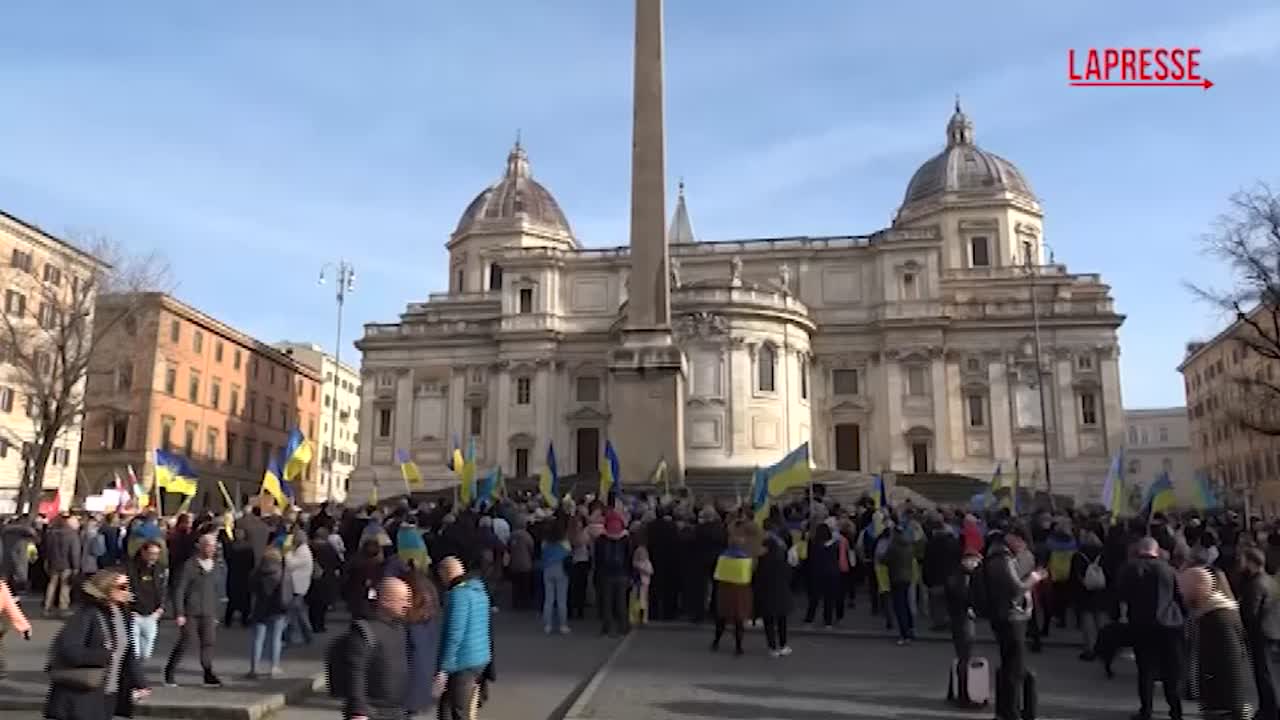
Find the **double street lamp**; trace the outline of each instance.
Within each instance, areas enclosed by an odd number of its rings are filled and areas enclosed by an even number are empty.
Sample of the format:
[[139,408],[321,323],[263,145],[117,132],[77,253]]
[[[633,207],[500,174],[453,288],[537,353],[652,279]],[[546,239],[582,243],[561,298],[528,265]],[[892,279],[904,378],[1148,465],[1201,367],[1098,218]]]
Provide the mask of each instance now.
[[342,323],[344,305],[347,293],[354,292],[356,275],[354,265],[341,259],[335,263],[325,263],[321,268],[318,281],[320,285],[325,285],[328,272],[335,279],[337,314],[334,355],[333,389],[331,403],[330,434],[328,451],[322,461],[328,472],[328,478],[326,482],[326,500],[333,501],[333,485],[335,481],[336,439],[338,415],[338,390],[340,386]]
[[[1035,358],[1035,374],[1040,412],[1041,435],[1045,480],[1051,511],[1055,511],[1056,505],[1053,493],[1050,460],[1050,447],[1045,386],[1045,376],[1042,360],[1042,348],[1040,328],[1037,286],[1036,280],[1039,275],[1039,263],[1033,264],[1034,245],[1029,241],[1023,241],[1022,246],[1023,253],[1022,264],[1028,276],[1033,326],[1033,350]],[[1054,264],[1052,247],[1045,243],[1041,244],[1050,250],[1050,265]]]

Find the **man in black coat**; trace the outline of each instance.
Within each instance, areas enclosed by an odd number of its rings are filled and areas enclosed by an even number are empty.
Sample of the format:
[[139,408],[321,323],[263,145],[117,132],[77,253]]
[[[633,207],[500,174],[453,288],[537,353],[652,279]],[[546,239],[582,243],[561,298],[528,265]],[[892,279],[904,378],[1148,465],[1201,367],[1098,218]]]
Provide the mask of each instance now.
[[1026,532],[1018,528],[1005,533],[994,533],[990,536],[988,552],[982,566],[988,605],[987,612],[999,647],[1000,661],[996,681],[996,720],[1019,720],[1023,705],[1023,690],[1027,675],[1025,656],[1027,629],[1033,615],[1032,589],[1047,576],[1044,571],[1035,569],[1025,571],[1016,557],[1028,550]]
[[172,650],[164,671],[165,686],[176,687],[175,670],[181,661],[187,647],[193,640],[198,640],[200,661],[203,671],[203,682],[206,687],[216,688],[222,685],[213,670],[213,653],[215,638],[216,619],[221,608],[214,564],[218,541],[212,534],[199,536],[195,553],[187,562],[174,593],[174,608],[175,622],[179,629],[179,638]]
[[1182,719],[1181,695],[1185,676],[1183,652],[1183,625],[1186,617],[1183,601],[1177,586],[1176,573],[1170,564],[1161,558],[1157,540],[1145,536],[1137,544],[1137,557],[1124,568],[1119,579],[1119,597],[1128,609],[1128,620],[1133,633],[1134,647],[1138,668],[1139,712],[1133,716],[1134,720],[1151,720],[1153,709],[1154,680],[1159,675],[1172,720]]
[[1266,556],[1263,550],[1251,546],[1240,553],[1240,579],[1239,606],[1241,619],[1244,627],[1246,644],[1251,658],[1258,697],[1259,711],[1256,717],[1260,719],[1275,720],[1280,716],[1269,651],[1274,641],[1280,639],[1280,628],[1273,627],[1280,624],[1280,608],[1271,577],[1265,572]]
[[350,695],[345,699],[344,717],[354,720],[398,720],[406,715],[404,707],[409,688],[408,643],[404,617],[410,603],[410,590],[404,581],[394,578],[384,578],[379,585],[377,609],[365,623],[371,637],[364,637],[364,642],[353,643],[353,654],[351,661]]

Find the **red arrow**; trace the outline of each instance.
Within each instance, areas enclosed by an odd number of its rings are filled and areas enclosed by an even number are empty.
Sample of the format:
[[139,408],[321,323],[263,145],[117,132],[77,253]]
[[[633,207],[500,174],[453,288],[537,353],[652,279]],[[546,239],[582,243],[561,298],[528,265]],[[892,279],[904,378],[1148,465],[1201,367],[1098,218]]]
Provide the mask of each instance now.
[[1068,85],[1078,87],[1201,87],[1206,90],[1214,86],[1213,82],[1207,78],[1199,81],[1071,81]]

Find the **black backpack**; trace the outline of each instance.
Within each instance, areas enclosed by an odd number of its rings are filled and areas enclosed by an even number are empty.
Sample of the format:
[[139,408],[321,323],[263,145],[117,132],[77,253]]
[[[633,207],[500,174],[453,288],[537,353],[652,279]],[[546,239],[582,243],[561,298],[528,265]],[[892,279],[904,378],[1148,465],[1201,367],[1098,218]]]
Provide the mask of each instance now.
[[982,561],[970,575],[969,590],[969,603],[977,617],[989,619],[992,613],[989,582],[986,562]]
[[325,655],[325,668],[328,688],[330,697],[346,699],[351,695],[351,679],[353,674],[352,659],[356,654],[357,644],[372,646],[376,643],[376,637],[365,621],[353,620],[349,629],[329,645]]

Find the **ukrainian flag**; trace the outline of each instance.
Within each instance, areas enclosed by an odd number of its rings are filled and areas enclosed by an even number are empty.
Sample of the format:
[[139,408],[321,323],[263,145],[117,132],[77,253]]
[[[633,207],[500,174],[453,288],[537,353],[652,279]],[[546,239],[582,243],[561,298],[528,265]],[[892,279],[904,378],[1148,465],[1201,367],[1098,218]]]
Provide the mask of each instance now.
[[1177,505],[1176,495],[1168,473],[1162,472],[1152,484],[1148,490],[1146,500],[1144,504],[1148,514],[1161,513]]
[[468,506],[473,502],[475,494],[476,470],[475,458],[476,454],[475,440],[474,435],[469,441],[465,458],[458,457],[455,450],[455,461],[461,460],[460,481],[460,501],[463,506]]
[[887,508],[889,505],[886,486],[882,475],[877,474],[873,476],[872,489],[872,498],[875,509]]
[[281,508],[289,507],[287,483],[283,478],[279,458],[272,456],[264,473],[261,491],[270,494]]
[[1193,505],[1196,509],[1205,510],[1215,509],[1219,507],[1217,499],[1210,486],[1208,477],[1206,473],[1202,472],[1196,474],[1194,482],[1195,484],[1194,488],[1195,494]]
[[993,506],[997,501],[996,493],[1003,487],[1004,483],[1002,473],[1002,463],[998,463],[994,471],[986,494],[988,507]]
[[462,462],[459,441],[456,432],[452,439],[451,452],[447,455],[445,464],[446,468],[452,472],[459,473]]
[[128,558],[133,558],[144,543],[148,541],[153,541],[160,545],[162,552],[162,564],[167,564],[167,552],[165,535],[154,519],[149,519],[135,525],[129,534],[126,544],[126,550]]
[[734,585],[751,585],[754,566],[753,559],[744,552],[736,548],[730,548],[718,557],[714,573],[714,580]]
[[302,477],[312,458],[312,447],[298,428],[294,428],[290,433],[282,454],[283,462],[283,473],[282,480],[287,482]]
[[406,564],[418,570],[425,570],[431,566],[432,560],[429,555],[421,529],[416,526],[408,525],[401,527],[398,531],[396,541],[397,556]]
[[1124,484],[1124,452],[1122,448],[1114,457],[1108,471],[1103,487],[1101,500],[1103,505],[1108,511],[1113,520],[1119,516],[1126,500]]
[[500,466],[496,466],[479,482],[477,502],[484,502],[492,500],[496,500],[499,496],[502,483],[502,471]]
[[416,463],[412,461],[407,451],[403,450],[397,450],[397,458],[400,468],[402,476],[406,483],[413,484],[421,484],[423,481],[420,471]]
[[769,499],[768,484],[761,470],[757,468],[753,473],[752,496],[752,510],[754,519],[757,525],[762,527],[769,514]]
[[607,440],[605,445],[604,456],[600,475],[599,498],[602,502],[608,503],[611,493],[620,489],[620,469],[618,457],[612,443]]
[[154,454],[155,464],[155,477],[156,483],[162,490],[186,496],[193,496],[197,491],[197,475],[190,466],[188,460],[183,456],[157,449]]
[[768,495],[773,498],[781,495],[791,488],[806,486],[812,481],[809,444],[806,442],[791,452],[777,463],[761,471],[766,482]]
[[542,469],[539,479],[539,492],[546,502],[553,507],[559,502],[559,481],[558,470],[553,443],[549,443],[546,458],[546,466]]
[[665,458],[659,460],[651,474],[651,482],[655,487],[662,486],[664,496],[670,494],[670,487],[669,470]]

